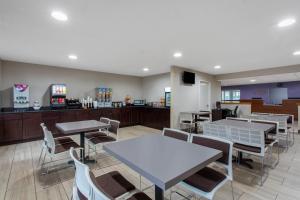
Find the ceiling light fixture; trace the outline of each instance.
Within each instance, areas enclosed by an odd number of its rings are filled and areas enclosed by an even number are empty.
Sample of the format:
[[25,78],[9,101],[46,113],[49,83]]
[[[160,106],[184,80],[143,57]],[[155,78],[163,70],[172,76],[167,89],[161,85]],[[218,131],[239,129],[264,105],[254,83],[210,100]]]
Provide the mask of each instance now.
[[220,69],[222,67],[220,65],[216,65],[215,67],[214,65],[214,69]]
[[71,54],[67,57],[71,60],[77,60],[78,58],[76,55],[72,54]]
[[67,15],[64,13],[60,11],[52,11],[51,14],[51,16],[55,19],[59,21],[67,21],[68,19]]
[[254,79],[250,80],[250,82],[257,82],[255,81],[257,80]]
[[143,68],[144,73],[145,72],[148,72],[149,70],[149,68]]
[[180,52],[175,52],[173,55],[174,58],[178,58],[182,57],[182,53]]
[[300,55],[300,51],[296,51],[292,54],[296,56]]
[[293,25],[296,21],[294,18],[288,18],[286,19],[285,19],[281,21],[276,25],[281,28]]

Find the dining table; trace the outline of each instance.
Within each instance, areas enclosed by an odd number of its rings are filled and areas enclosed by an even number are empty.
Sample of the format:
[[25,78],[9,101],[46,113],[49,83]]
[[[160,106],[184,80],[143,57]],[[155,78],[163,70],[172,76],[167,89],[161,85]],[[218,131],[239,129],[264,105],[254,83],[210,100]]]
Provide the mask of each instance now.
[[195,125],[195,132],[198,133],[199,129],[198,131],[198,126],[197,122],[200,121],[200,117],[206,117],[210,119],[211,117],[211,112],[209,111],[183,111],[185,112],[180,112],[184,114],[189,114],[193,116],[192,118],[194,119]]
[[164,136],[156,134],[144,136],[136,138],[107,144],[103,145],[103,149],[135,171],[139,174],[147,179],[155,185],[155,200],[164,200],[164,192],[168,189],[192,175],[211,163],[222,157],[222,152],[218,150],[195,144]]
[[81,121],[77,121],[60,123],[56,123],[56,128],[63,134],[67,135],[80,134],[80,148],[81,146],[80,153],[80,157],[82,161],[82,162],[86,163],[91,162],[97,162],[93,159],[91,159],[86,155],[85,154],[85,134],[91,132],[97,131],[100,129],[105,129],[110,127],[110,124],[105,123],[95,120],[85,120]]

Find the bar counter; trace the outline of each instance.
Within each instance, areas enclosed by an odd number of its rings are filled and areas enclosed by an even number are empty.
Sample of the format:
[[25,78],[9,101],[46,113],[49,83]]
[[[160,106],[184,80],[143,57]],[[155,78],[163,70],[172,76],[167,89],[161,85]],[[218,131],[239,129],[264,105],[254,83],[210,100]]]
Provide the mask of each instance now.
[[143,106],[128,106],[130,107],[112,108],[80,109],[52,109],[49,107],[43,107],[39,110],[35,110],[31,108],[23,110],[10,108],[2,108],[0,114],[0,145],[17,143],[40,139],[44,136],[43,135],[40,123],[45,123],[48,128],[58,137],[62,134],[56,129],[55,124],[61,122],[65,122],[85,120],[98,120],[102,117],[107,117],[111,119],[119,120],[121,122],[120,126],[122,127],[140,125],[158,129],[162,129],[166,127],[170,127],[170,108],[159,108]]

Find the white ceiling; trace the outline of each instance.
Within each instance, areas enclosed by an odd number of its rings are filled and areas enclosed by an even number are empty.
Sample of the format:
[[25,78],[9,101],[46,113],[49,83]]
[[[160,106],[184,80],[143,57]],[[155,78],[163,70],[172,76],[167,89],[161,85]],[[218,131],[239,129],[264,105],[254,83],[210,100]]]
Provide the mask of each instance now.
[[[10,60],[99,71],[142,76],[161,73],[170,71],[170,65],[178,65],[213,74],[221,74],[295,64],[300,64],[300,56],[292,56],[293,51],[300,49],[300,0],[192,0],[188,1],[176,0],[153,1],[133,0],[38,0],[0,0],[0,58]],[[53,20],[50,12],[55,9],[63,11],[68,15],[69,20],[65,23]],[[295,26],[279,29],[276,25],[280,20],[293,16],[297,21]],[[171,55],[176,51],[180,51],[184,54],[182,58],[176,59]],[[78,55],[78,61],[70,61],[67,56],[71,53]],[[223,69],[217,70],[213,69],[214,65],[221,65]],[[144,67],[150,68],[149,73],[142,72]]]
[[[296,81],[300,81],[300,72],[298,73],[291,73],[279,74],[263,76],[249,77],[245,78],[229,79],[225,80],[221,80],[221,85],[223,86],[242,85],[246,85],[264,83],[276,83],[285,82]],[[256,80],[255,82],[251,82],[250,80]]]

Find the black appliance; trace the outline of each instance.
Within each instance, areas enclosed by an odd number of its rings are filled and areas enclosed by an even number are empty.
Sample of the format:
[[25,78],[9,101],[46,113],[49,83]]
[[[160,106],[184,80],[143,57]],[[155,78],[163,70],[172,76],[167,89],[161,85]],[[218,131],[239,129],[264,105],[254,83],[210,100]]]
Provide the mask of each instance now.
[[195,84],[195,73],[184,71],[182,77],[183,82],[186,84]]
[[68,109],[77,109],[82,108],[82,104],[80,103],[79,99],[66,99],[66,104]]

